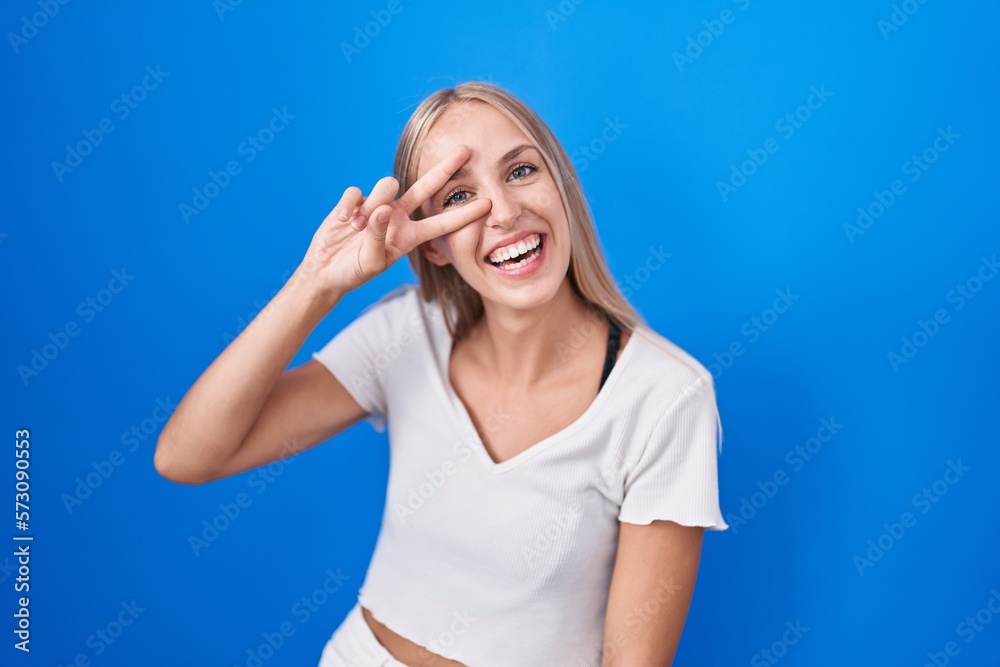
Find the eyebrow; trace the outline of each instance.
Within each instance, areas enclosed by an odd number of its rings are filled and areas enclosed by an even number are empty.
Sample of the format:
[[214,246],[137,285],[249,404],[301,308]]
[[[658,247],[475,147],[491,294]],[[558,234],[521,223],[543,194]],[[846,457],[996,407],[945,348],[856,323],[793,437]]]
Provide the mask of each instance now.
[[[534,145],[522,144],[510,150],[501,157],[497,162],[498,167],[516,157],[522,152],[529,149],[535,149]],[[464,164],[447,180],[442,188],[446,186],[451,182],[468,176],[469,170]]]

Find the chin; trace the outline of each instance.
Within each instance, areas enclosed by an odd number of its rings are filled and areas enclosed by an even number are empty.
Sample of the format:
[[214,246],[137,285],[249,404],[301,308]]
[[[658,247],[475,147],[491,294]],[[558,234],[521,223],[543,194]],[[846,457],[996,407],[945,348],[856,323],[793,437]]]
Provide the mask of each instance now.
[[568,263],[563,271],[548,271],[543,275],[538,275],[526,280],[512,280],[508,282],[502,276],[500,280],[493,279],[479,280],[476,289],[482,299],[498,305],[521,310],[530,310],[544,308],[557,298],[563,283],[569,280],[567,273]]

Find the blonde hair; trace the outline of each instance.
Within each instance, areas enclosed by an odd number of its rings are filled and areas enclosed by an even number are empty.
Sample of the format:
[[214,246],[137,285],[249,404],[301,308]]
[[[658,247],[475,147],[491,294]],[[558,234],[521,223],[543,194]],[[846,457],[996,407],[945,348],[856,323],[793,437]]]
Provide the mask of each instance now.
[[[452,106],[474,101],[488,104],[506,116],[537,146],[556,183],[569,223],[571,246],[568,274],[572,288],[597,313],[615,320],[630,331],[638,324],[646,325],[644,319],[624,297],[612,277],[601,252],[593,219],[574,168],[566,153],[550,129],[532,109],[506,90],[488,82],[472,81],[436,91],[420,103],[405,125],[398,144],[394,164],[394,176],[400,184],[400,192],[406,192],[417,179],[417,162],[432,125]],[[424,301],[437,301],[442,307],[448,329],[454,339],[462,338],[483,315],[483,307],[481,297],[460,275],[451,264],[438,266],[429,261],[417,247],[407,255],[419,283]],[[413,219],[422,219],[422,207],[413,213]]]

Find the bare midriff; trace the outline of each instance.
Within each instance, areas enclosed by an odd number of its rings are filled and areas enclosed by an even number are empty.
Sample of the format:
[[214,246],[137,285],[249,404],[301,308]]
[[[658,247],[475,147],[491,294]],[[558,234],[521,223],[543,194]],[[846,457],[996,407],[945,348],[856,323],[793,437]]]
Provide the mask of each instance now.
[[375,619],[367,608],[361,607],[362,615],[378,641],[394,658],[410,667],[466,667],[464,664],[441,656],[397,634]]

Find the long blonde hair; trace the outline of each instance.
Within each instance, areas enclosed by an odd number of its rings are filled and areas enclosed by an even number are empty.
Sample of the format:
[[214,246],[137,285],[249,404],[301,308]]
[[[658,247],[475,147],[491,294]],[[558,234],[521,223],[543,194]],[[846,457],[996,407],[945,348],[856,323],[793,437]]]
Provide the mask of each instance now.
[[[622,327],[632,330],[639,324],[646,325],[645,320],[624,297],[611,275],[600,249],[593,219],[572,163],[553,133],[535,112],[511,93],[491,83],[471,81],[437,91],[420,103],[405,125],[398,144],[394,164],[394,176],[400,184],[400,192],[406,192],[417,179],[417,163],[421,149],[434,122],[453,105],[475,101],[487,103],[505,115],[537,146],[556,183],[569,222],[571,249],[568,275],[572,287],[594,311],[617,321]],[[460,275],[451,264],[439,267],[428,260],[417,247],[407,255],[419,283],[424,301],[437,301],[442,307],[448,329],[454,339],[462,338],[484,313],[481,297]],[[411,216],[418,220],[424,216],[421,208]]]

